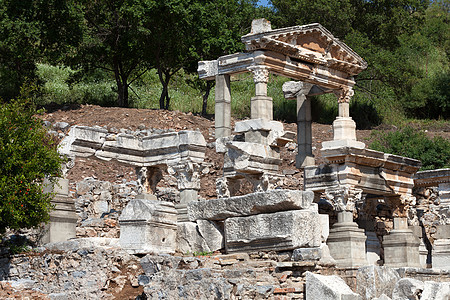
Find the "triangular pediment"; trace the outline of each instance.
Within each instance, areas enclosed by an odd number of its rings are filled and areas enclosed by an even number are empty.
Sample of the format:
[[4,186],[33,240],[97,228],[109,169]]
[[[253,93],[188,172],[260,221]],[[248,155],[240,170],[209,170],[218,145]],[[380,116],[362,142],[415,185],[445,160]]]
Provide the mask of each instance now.
[[247,51],[268,50],[284,54],[292,58],[316,64],[324,65],[332,69],[336,69],[354,75],[358,74],[367,67],[367,63],[355,52],[344,43],[332,35],[328,30],[318,23],[271,30],[269,21],[261,19],[259,20],[254,20],[254,24],[252,24],[252,32],[242,37],[242,42],[245,43]]

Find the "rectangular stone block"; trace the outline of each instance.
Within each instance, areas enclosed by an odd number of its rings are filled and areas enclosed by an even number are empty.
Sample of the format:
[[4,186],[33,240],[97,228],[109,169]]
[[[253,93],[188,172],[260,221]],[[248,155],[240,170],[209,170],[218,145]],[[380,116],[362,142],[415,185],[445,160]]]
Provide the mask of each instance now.
[[174,253],[176,248],[177,220],[177,212],[173,203],[154,200],[154,195],[138,195],[137,198],[130,201],[123,211],[119,219],[120,229],[120,238],[119,243],[126,251],[132,254],[161,253]]
[[434,243],[432,253],[432,265],[433,269],[439,269],[450,270],[450,239],[438,239],[440,240],[435,240]]
[[271,191],[253,193],[242,196],[237,196],[228,198],[224,198],[188,203],[188,212],[189,220],[193,221],[201,219],[212,220],[223,220],[230,217],[246,216],[264,213],[270,213],[291,210],[306,209],[310,207],[314,197],[314,193],[310,191],[286,190],[269,190]]
[[251,216],[230,218],[225,221],[225,244],[227,252],[232,252],[255,251],[261,250],[268,251],[273,250],[277,251],[288,250],[304,247],[319,247],[321,243],[319,213],[309,210],[292,210],[268,214],[262,214]]

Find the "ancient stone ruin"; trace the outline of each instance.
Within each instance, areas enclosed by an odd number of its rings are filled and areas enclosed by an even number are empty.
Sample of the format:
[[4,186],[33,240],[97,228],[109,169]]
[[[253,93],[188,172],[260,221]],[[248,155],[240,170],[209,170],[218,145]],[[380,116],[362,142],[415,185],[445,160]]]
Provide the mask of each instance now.
[[[127,262],[137,260],[139,255],[142,272],[132,285],[143,286],[146,297],[165,299],[413,299],[450,299],[450,169],[418,172],[421,161],[367,149],[364,143],[356,140],[356,124],[348,113],[356,77],[368,64],[351,49],[319,24],[273,29],[266,19],[253,20],[251,32],[241,38],[247,51],[199,62],[198,72],[201,79],[216,81],[215,100],[215,153],[223,156],[223,175],[216,182],[216,199],[200,199],[199,191],[207,144],[199,131],[169,132],[140,136],[124,133],[112,133],[101,127],[73,126],[62,141],[60,151],[73,164],[77,157],[90,157],[134,167],[138,178],[135,185],[113,185],[89,179],[77,184],[77,192],[83,201],[73,204],[68,197],[67,183],[61,178],[62,188],[58,190],[46,240],[50,249],[62,249],[73,255],[86,247],[99,247],[101,253],[118,247]],[[325,163],[316,165],[312,150],[311,111],[310,96],[325,93],[336,94],[340,112],[333,124],[333,140],[323,142],[320,152]],[[266,95],[269,73],[294,79],[283,86],[284,97],[297,100],[297,133],[285,131],[282,123],[273,120],[272,99]],[[251,98],[251,118],[231,125],[232,77],[243,72],[252,72],[255,84],[255,96]],[[303,190],[284,189],[280,149],[295,140],[297,144],[296,167],[304,172]],[[99,224],[90,224],[95,237],[78,238],[77,217],[95,213]],[[157,187],[165,175],[173,177],[178,191],[173,201],[158,196]],[[243,181],[249,184],[254,192],[243,195],[236,194]],[[82,202],[96,198],[92,210],[86,210]],[[102,221],[103,216],[115,213],[117,221]],[[99,290],[82,294],[100,298]],[[210,258],[197,255],[214,253]],[[16,277],[4,273],[3,279]],[[87,228],[82,236],[90,236]],[[94,230],[101,230],[100,238]]]

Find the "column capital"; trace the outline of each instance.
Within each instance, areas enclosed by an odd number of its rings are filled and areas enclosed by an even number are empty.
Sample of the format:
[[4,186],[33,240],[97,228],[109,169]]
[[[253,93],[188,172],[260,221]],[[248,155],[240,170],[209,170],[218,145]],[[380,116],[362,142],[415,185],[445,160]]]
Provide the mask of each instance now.
[[352,87],[350,87],[346,86],[339,90],[334,91],[334,93],[338,98],[338,103],[349,103],[351,98],[354,94],[354,91]]
[[251,66],[247,68],[253,73],[253,78],[255,83],[268,83],[269,77],[269,71],[268,67],[261,65],[254,65],[256,66]]
[[324,194],[326,199],[330,202],[334,209],[339,212],[346,211],[353,212],[355,208],[355,204],[363,199],[362,190],[357,188],[345,186],[335,187],[326,189]]
[[195,163],[189,161],[189,162],[180,163],[171,167],[177,180],[178,189],[182,190],[189,189],[196,190],[200,190],[200,171],[201,167],[199,164]]

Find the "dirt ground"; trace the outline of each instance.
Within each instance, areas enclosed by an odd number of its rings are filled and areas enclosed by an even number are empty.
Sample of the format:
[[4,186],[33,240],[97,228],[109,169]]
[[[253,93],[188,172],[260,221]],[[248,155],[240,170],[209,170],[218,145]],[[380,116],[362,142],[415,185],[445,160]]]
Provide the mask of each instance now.
[[[172,129],[176,131],[185,130],[200,130],[209,145],[207,149],[205,162],[211,165],[209,172],[202,175],[200,196],[207,198],[215,197],[215,179],[222,175],[223,156],[216,153],[213,146],[214,138],[214,120],[189,113],[184,113],[177,111],[107,107],[103,107],[92,105],[82,105],[80,106],[71,106],[47,108],[47,112],[40,117],[52,123],[59,122],[65,122],[71,125],[99,126],[107,128],[128,129],[133,131],[144,128],[149,129]],[[113,182],[120,180],[134,180],[136,177],[134,168],[124,166],[114,162],[104,162],[89,158],[77,158],[75,165],[66,176],[73,182],[79,181],[86,177],[92,177],[102,180]],[[303,173],[295,167],[295,147],[289,146],[281,149],[281,156],[284,161],[280,171],[289,175],[290,180],[285,181],[285,187],[297,189],[301,187],[298,182],[302,181]],[[322,163],[319,150],[323,141],[332,140],[332,125],[312,123],[313,151],[316,158],[316,163]],[[431,128],[427,133],[431,136],[440,135],[450,139],[450,124],[447,132],[441,128],[435,131]],[[357,139],[367,143],[372,130],[357,130]],[[296,132],[296,123],[284,123],[285,130]],[[384,127],[383,130],[393,130],[389,127]],[[232,124],[237,121],[233,119]]]

